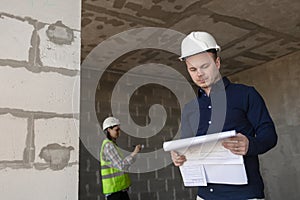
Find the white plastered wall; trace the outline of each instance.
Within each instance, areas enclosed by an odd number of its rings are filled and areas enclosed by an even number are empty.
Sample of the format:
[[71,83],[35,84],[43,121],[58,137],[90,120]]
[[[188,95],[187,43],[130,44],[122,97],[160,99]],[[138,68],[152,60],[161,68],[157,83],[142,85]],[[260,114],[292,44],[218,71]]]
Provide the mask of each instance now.
[[[79,100],[80,60],[80,34],[81,0],[23,0],[2,0],[0,11],[0,89],[1,93],[0,106],[0,198],[10,200],[78,200],[79,142]],[[49,30],[53,32],[49,35]]]

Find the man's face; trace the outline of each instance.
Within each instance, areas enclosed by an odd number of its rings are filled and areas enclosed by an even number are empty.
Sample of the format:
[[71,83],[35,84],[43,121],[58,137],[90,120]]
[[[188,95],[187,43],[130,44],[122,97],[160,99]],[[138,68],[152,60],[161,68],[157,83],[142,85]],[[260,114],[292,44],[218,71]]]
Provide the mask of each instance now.
[[189,57],[185,60],[187,67],[187,69],[194,83],[200,87],[205,90],[207,89],[210,90],[211,86],[221,78],[221,76],[219,72],[220,66],[220,60],[219,56],[215,61],[212,53],[201,53]]

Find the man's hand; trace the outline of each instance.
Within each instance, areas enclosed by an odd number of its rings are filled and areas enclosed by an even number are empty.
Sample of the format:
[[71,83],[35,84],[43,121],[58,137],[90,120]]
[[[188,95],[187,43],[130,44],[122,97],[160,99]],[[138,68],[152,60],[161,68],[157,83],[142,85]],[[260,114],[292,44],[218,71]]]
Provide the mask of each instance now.
[[173,162],[175,166],[179,166],[184,165],[182,164],[186,161],[186,157],[184,155],[180,155],[176,152],[175,151],[171,151],[171,157]]
[[222,143],[223,146],[228,149],[233,153],[239,155],[246,155],[246,154],[248,151],[249,142],[247,137],[240,133],[236,134],[238,135],[225,139]]

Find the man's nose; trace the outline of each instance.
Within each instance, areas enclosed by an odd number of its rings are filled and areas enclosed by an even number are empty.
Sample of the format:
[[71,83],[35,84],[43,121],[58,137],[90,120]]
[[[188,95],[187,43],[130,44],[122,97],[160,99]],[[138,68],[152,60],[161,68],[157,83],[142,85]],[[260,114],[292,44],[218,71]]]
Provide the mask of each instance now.
[[202,69],[201,68],[197,68],[197,74],[198,76],[202,76],[204,73]]

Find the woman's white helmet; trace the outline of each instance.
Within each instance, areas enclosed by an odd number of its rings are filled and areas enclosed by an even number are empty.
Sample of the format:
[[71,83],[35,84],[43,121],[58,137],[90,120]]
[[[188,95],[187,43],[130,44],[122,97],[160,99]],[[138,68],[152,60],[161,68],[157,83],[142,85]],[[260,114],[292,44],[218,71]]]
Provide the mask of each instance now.
[[108,117],[103,121],[103,125],[102,127],[104,131],[108,128],[111,127],[118,125],[120,125],[120,122],[117,118],[113,117]]
[[190,56],[203,52],[208,51],[206,50],[214,49],[218,52],[222,50],[221,49],[219,45],[218,46],[213,36],[210,34],[206,32],[192,32],[184,38],[181,44],[181,57],[179,58],[182,62],[186,57]]

